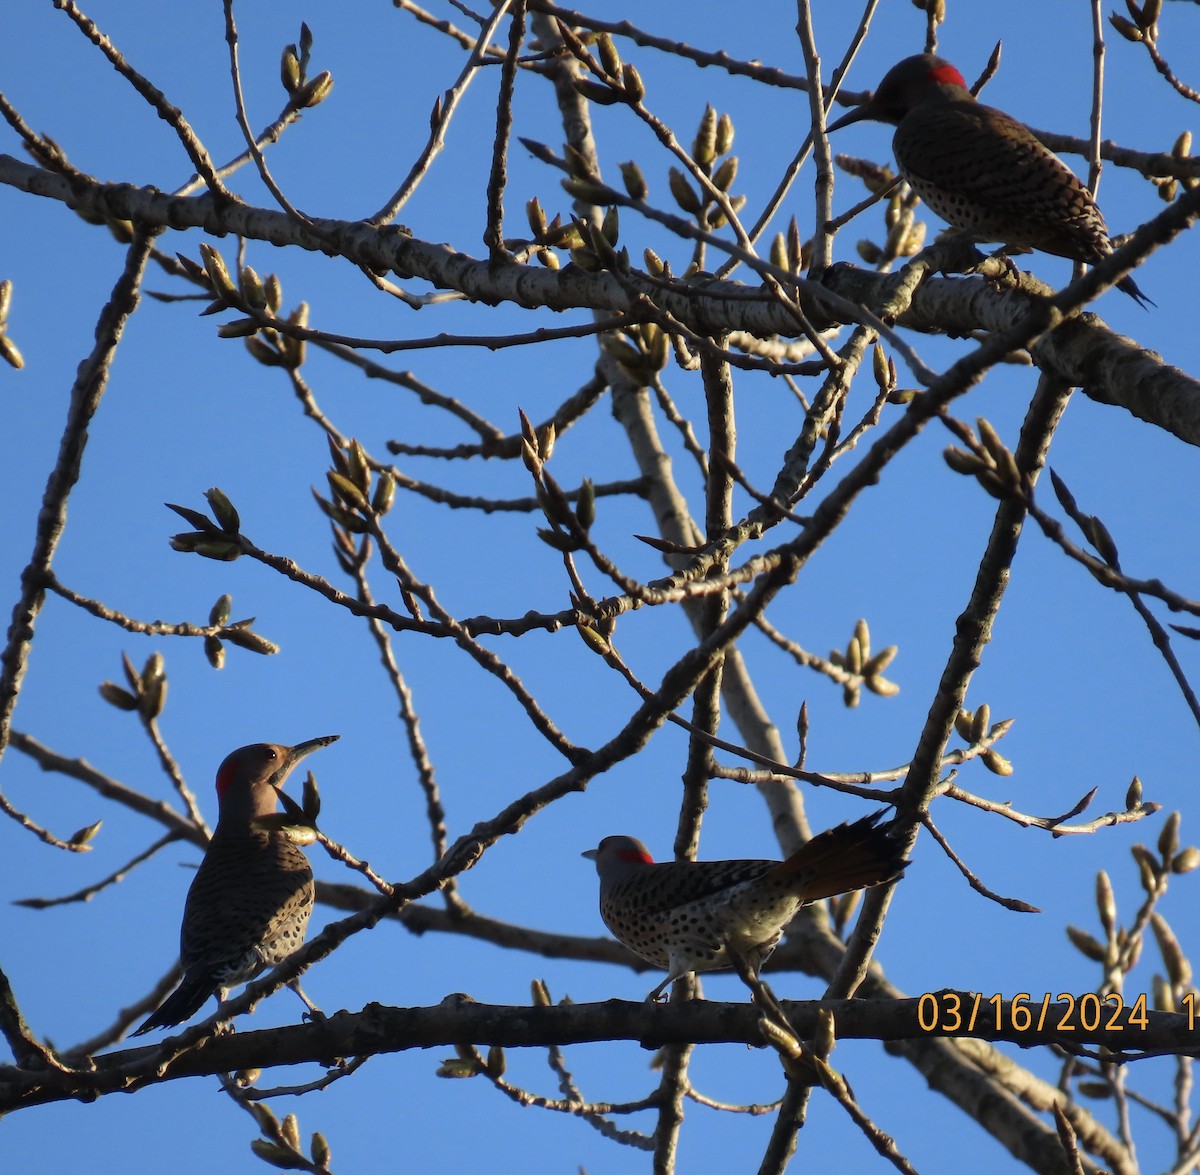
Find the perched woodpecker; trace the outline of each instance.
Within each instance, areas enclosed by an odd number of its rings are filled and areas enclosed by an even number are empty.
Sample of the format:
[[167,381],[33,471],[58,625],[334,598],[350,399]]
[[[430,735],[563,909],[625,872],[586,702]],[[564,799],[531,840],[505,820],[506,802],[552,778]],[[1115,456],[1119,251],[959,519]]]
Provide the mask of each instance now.
[[[893,150],[901,174],[917,194],[938,215],[973,241],[1000,243],[1010,251],[1038,250],[1091,265],[1101,263],[1113,250],[1106,223],[1089,190],[1066,165],[1023,124],[1002,111],[978,102],[953,64],[929,53],[900,60],[884,77],[868,102],[827,126],[831,132],[864,119],[894,124]],[[1140,303],[1153,305],[1128,274],[1115,285]]]
[[731,967],[730,951],[738,953],[754,976],[782,938],[783,931],[804,904],[845,892],[890,882],[899,877],[908,863],[889,833],[890,825],[877,826],[882,812],[819,833],[785,861],[767,860],[684,861],[655,863],[643,843],[630,836],[610,836],[582,855],[595,861],[600,879],[600,916],[617,939],[642,958],[669,973],[647,998],[657,1001],[670,983],[688,974]]
[[337,735],[312,739],[292,747],[263,743],[243,747],[226,756],[217,773],[218,823],[187,895],[180,933],[180,959],[184,974],[178,987],[133,1035],[187,1021],[214,993],[221,1002],[230,987],[250,980],[285,959],[302,944],[314,901],[314,881],[309,862],[297,843],[312,840],[287,827],[286,818],[275,814],[281,787],[294,767],[307,755],[337,740]]

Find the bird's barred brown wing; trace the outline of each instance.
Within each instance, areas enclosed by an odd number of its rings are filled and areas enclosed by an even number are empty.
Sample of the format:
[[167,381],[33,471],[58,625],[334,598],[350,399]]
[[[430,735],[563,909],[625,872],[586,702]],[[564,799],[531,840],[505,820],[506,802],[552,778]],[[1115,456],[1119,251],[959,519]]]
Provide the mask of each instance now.
[[1107,229],[1102,215],[1079,178],[1023,124],[995,108],[964,100],[919,106],[910,111],[895,132],[893,146],[898,164],[918,193],[936,213],[951,224],[976,233],[978,239],[1023,246],[1090,261],[1100,260],[1108,251]]
[[201,961],[245,971],[245,961],[255,952],[266,963],[277,963],[302,944],[313,901],[313,876],[308,860],[298,847],[281,835],[214,839],[189,890],[181,932],[181,961],[185,970]]
[[612,884],[610,896],[629,908],[636,908],[640,913],[657,914],[665,913],[681,905],[719,895],[723,891],[739,884],[762,876],[780,863],[772,860],[747,859],[709,862],[664,862],[646,865],[633,874]]

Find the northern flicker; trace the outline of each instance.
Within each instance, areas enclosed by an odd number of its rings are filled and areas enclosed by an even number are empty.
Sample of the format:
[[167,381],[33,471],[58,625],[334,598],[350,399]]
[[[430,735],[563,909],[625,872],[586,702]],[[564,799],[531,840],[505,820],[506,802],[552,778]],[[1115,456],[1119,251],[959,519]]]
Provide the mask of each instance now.
[[786,860],[739,860],[655,863],[642,842],[630,836],[610,836],[582,855],[595,861],[600,880],[600,914],[616,939],[645,960],[668,971],[668,975],[647,997],[657,1001],[670,983],[686,974],[731,967],[729,951],[738,953],[754,976],[779,942],[785,929],[802,905],[827,897],[896,880],[908,863],[889,834],[890,825],[877,827],[882,812],[819,833]]
[[[1035,249],[1091,265],[1101,263],[1113,250],[1105,220],[1087,187],[1028,127],[1002,111],[978,102],[953,64],[929,53],[900,60],[884,77],[868,102],[827,126],[829,132],[866,119],[894,125],[893,151],[901,173],[916,193],[938,215],[973,241],[995,242],[1019,252]],[[1115,286],[1142,304],[1153,304],[1127,274]]]
[[186,898],[180,934],[180,959],[184,974],[178,987],[133,1035],[187,1021],[213,993],[222,1002],[228,988],[250,980],[287,957],[302,944],[314,899],[314,881],[309,862],[276,810],[283,784],[300,759],[338,739],[336,735],[312,739],[292,747],[263,743],[243,747],[226,756],[217,773],[218,822]]

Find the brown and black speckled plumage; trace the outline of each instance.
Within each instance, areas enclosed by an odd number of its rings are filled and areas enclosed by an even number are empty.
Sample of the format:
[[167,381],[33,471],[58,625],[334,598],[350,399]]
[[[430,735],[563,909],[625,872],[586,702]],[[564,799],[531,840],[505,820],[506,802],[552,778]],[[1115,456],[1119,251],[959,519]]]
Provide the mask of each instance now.
[[286,958],[302,944],[314,899],[313,875],[308,860],[284,826],[270,824],[278,803],[277,789],[301,758],[335,740],[329,736],[290,747],[263,743],[240,748],[225,759],[216,775],[220,818],[187,895],[180,934],[180,959],[184,974],[177,989],[133,1035],[177,1024],[191,1017],[212,994],[222,1001],[228,988],[247,981]]
[[[1113,251],[1105,221],[1089,190],[1076,175],[1023,124],[1004,112],[976,101],[955,66],[930,53],[903,59],[886,74],[869,102],[828,126],[831,131],[861,120],[881,121],[896,126],[892,147],[902,175],[931,210],[973,240],[999,243],[1014,251],[1034,249],[1091,265],[1100,263]],[[1116,287],[1141,302],[1149,302],[1128,275]]]
[[689,973],[728,968],[730,949],[742,957],[755,975],[779,942],[786,927],[803,904],[845,892],[896,880],[907,863],[877,814],[820,833],[785,861],[747,860],[654,863],[643,843],[629,836],[611,836],[583,855],[595,861],[600,879],[601,918],[619,941],[645,960],[669,972],[648,998],[657,999],[672,981]]

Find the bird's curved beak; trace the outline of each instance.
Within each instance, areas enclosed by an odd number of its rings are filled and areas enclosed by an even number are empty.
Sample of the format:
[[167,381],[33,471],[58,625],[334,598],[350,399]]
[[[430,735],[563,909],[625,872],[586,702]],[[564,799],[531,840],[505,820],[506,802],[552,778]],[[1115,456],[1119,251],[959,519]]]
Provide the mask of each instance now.
[[866,104],[853,109],[833,122],[826,125],[826,134],[831,133],[853,123],[867,119],[869,108]]
[[339,739],[341,735],[329,735],[308,740],[288,748],[283,761],[267,782],[274,787],[281,787],[294,767],[305,757],[313,752],[331,744]]

